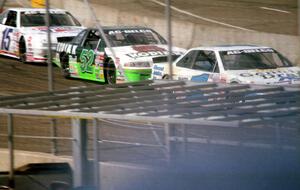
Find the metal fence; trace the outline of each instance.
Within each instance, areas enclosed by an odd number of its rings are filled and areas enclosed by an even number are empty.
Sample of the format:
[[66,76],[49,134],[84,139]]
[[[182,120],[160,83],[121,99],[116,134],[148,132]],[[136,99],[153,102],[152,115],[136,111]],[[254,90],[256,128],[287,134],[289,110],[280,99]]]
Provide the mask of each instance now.
[[[219,172],[225,174],[236,166],[241,173],[263,173],[267,175],[280,171],[283,175],[277,174],[285,179],[289,178],[291,174],[299,176],[299,134],[299,89],[287,90],[282,87],[257,87],[246,85],[231,85],[203,84],[179,81],[143,81],[145,82],[100,86],[84,87],[57,91],[4,97],[0,97],[0,112],[6,120],[2,116],[1,131],[7,123],[8,145],[10,151],[11,169],[11,180],[13,184],[14,158],[14,146],[25,149],[26,142],[19,145],[15,144],[14,140],[26,138],[29,150],[37,149],[59,155],[72,155],[74,164],[74,186],[80,186],[92,183],[98,187],[103,185],[101,170],[99,161],[137,164],[170,170],[186,168],[196,168],[197,172],[213,175]],[[299,187],[296,181],[292,181],[288,187]],[[94,160],[94,166],[90,167],[89,160]],[[94,172],[94,179],[91,183],[91,176]],[[235,178],[240,175],[234,175],[230,177]]]

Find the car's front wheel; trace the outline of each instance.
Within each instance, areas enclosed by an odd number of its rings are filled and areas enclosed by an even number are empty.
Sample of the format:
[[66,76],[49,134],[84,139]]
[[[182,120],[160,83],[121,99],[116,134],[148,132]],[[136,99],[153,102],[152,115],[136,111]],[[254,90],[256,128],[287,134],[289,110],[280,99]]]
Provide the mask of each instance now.
[[26,43],[24,38],[21,38],[19,42],[19,58],[22,63],[26,63],[27,62],[26,55],[26,50],[27,52],[26,47]]
[[109,60],[107,64],[105,66],[105,75],[106,83],[109,84],[115,84],[116,82],[116,70],[115,65],[113,61],[114,60]]
[[171,77],[167,74],[163,76],[162,79],[167,80],[171,79],[169,78]]

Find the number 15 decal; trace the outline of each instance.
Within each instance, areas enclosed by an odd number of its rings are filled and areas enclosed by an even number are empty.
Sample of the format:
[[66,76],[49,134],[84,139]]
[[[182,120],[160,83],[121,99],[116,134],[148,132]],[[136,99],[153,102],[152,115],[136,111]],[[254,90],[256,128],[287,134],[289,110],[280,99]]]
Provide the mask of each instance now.
[[1,45],[1,49],[8,50],[9,50],[9,46],[10,46],[11,39],[9,35],[12,31],[13,33],[13,29],[11,28],[6,28],[3,32],[2,42]]

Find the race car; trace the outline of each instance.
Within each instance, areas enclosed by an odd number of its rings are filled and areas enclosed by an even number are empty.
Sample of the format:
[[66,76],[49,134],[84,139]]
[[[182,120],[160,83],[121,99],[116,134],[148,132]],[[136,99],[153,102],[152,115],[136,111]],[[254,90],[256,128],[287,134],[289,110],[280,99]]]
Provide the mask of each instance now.
[[[231,83],[254,84],[264,85],[266,84],[273,85],[300,84],[300,67],[296,66],[293,66],[291,62],[277,51],[269,47],[249,45],[223,45],[225,46],[202,47],[194,48],[189,50],[172,64],[173,70],[173,79],[180,80],[188,80],[200,82],[210,82]],[[152,78],[155,79],[165,79],[170,78],[169,65],[157,63],[153,65]]]
[[[23,62],[47,62],[47,29],[45,25],[45,9],[21,8],[9,8],[0,15],[0,37],[1,43],[0,50],[0,54],[20,59]],[[57,42],[71,41],[74,36],[84,29],[81,25],[71,14],[64,10],[58,9],[50,9],[50,15],[51,25],[52,45],[55,50]]]
[[[54,61],[62,70],[65,77],[70,77],[83,79],[101,82],[105,82],[111,84],[121,81],[131,82],[145,80],[151,77],[152,63],[162,63],[167,62],[167,57],[168,53],[166,40],[160,35],[152,29],[144,27],[104,27],[103,30],[112,48],[113,52],[108,47],[98,29],[90,28],[84,30],[80,33],[69,43],[58,43],[56,51],[56,57]],[[173,59],[175,59],[184,53],[186,50],[181,48],[173,47]]]

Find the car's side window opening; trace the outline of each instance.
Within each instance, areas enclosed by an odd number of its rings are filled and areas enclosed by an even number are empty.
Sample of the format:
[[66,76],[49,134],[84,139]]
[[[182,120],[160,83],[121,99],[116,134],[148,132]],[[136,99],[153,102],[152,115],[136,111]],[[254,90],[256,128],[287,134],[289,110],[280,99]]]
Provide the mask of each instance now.
[[219,70],[215,55],[216,54],[212,51],[198,51],[196,56],[195,59],[193,66],[192,64],[192,69],[197,70],[205,71],[210,72],[219,72]]
[[178,67],[191,68],[193,64],[196,52],[198,51],[194,50],[192,51],[191,51],[188,53],[176,64]]
[[87,31],[88,30],[84,30],[80,32],[74,39],[71,43],[77,45],[79,45],[82,41]]
[[13,27],[16,27],[17,25],[17,12],[15,11],[9,11],[7,15],[7,19],[5,23],[5,25]]
[[88,34],[84,42],[83,46],[88,49],[96,49],[100,38],[100,35],[98,31],[96,30],[91,30]]

